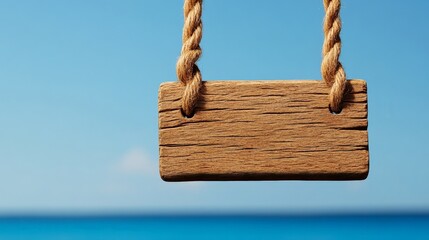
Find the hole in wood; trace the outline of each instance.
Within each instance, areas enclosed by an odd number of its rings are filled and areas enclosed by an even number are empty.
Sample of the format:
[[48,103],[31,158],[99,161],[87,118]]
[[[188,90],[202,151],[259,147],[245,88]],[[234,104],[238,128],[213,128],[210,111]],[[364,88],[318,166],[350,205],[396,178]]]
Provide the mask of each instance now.
[[343,108],[342,106],[340,110],[336,112],[332,110],[330,105],[329,104],[329,109],[330,113],[334,115],[338,115],[342,112]]
[[195,109],[191,114],[191,115],[187,116],[189,115],[186,115],[186,114],[182,108],[180,108],[182,116],[187,119],[189,119],[193,117],[195,113]]

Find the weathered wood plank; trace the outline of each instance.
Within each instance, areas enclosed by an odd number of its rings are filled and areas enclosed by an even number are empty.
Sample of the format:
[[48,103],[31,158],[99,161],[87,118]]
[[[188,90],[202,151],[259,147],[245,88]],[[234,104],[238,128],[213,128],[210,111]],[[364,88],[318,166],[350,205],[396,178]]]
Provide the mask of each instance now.
[[365,80],[349,80],[348,85],[349,93],[346,98],[343,110],[340,114],[331,114],[328,107],[328,88],[323,81],[214,81],[204,82],[203,93],[195,114],[191,119],[183,117],[180,110],[181,99],[183,88],[179,83],[165,83],[160,86],[159,95],[159,130],[160,174],[165,181],[223,180],[358,180],[367,178],[369,168],[367,122],[367,94]]

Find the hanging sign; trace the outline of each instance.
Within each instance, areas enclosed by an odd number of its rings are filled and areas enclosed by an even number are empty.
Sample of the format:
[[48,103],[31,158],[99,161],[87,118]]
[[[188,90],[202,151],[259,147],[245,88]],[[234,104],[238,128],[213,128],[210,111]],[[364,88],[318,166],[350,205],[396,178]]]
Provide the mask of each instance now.
[[200,42],[202,35],[202,0],[185,0],[185,22],[182,53],[177,65],[177,72],[180,82],[162,83],[159,92],[159,135],[160,169],[161,177],[166,181],[289,180],[361,180],[367,177],[369,169],[367,121],[367,88],[364,80],[346,80],[345,72],[339,60],[341,45],[340,37],[341,25],[339,16],[340,0],[324,0],[326,15],[324,24],[325,40],[323,48],[322,75],[324,81],[307,80],[299,81],[213,81],[203,82],[196,62],[201,54]]

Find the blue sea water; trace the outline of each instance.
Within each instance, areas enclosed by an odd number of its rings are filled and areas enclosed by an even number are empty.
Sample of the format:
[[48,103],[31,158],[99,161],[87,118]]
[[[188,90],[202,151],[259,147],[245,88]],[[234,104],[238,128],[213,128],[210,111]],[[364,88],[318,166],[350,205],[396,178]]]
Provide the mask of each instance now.
[[75,240],[98,239],[102,240],[125,239],[129,240],[140,239],[185,239],[189,240],[220,239],[244,239],[248,240],[257,239],[344,239],[429,239],[429,214],[409,215],[345,215],[311,216],[266,215],[258,216],[215,216],[211,215],[177,216],[110,216],[98,217],[94,216],[74,217],[0,217],[0,240],[30,239],[39,240]]

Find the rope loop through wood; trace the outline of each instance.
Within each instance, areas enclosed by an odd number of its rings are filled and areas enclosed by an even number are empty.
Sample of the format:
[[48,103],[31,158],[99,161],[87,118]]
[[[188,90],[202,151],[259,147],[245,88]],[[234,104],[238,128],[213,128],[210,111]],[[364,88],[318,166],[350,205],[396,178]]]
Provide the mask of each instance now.
[[324,24],[324,31],[323,58],[321,66],[321,70],[323,79],[331,88],[329,96],[329,106],[331,111],[335,113],[341,112],[343,99],[346,89],[346,75],[343,67],[339,59],[341,52],[341,41],[340,34],[342,26],[340,17],[341,1],[339,0],[324,0],[325,15]]
[[[176,70],[178,79],[185,87],[182,99],[182,111],[185,117],[192,117],[199,98],[202,82],[202,75],[196,63],[202,54],[200,44],[202,37],[202,6],[203,0],[185,0],[184,5],[184,24],[182,40],[183,42],[181,54],[177,62]],[[339,59],[341,52],[341,41],[340,34],[342,26],[340,16],[341,0],[323,0],[325,11],[324,28],[323,59],[321,65],[321,71],[323,79],[331,89],[329,95],[329,107],[332,112],[337,113],[341,112],[343,99],[346,91],[346,75],[343,67]]]
[[185,0],[184,9],[184,14],[185,20],[182,38],[183,43],[182,48],[181,55],[178,60],[176,69],[178,78],[185,87],[184,93],[182,99],[182,113],[187,117],[192,117],[196,105],[199,97],[202,84],[202,78],[201,73],[196,63],[202,54],[200,44],[202,37],[202,22],[201,18],[202,14],[202,0]]

